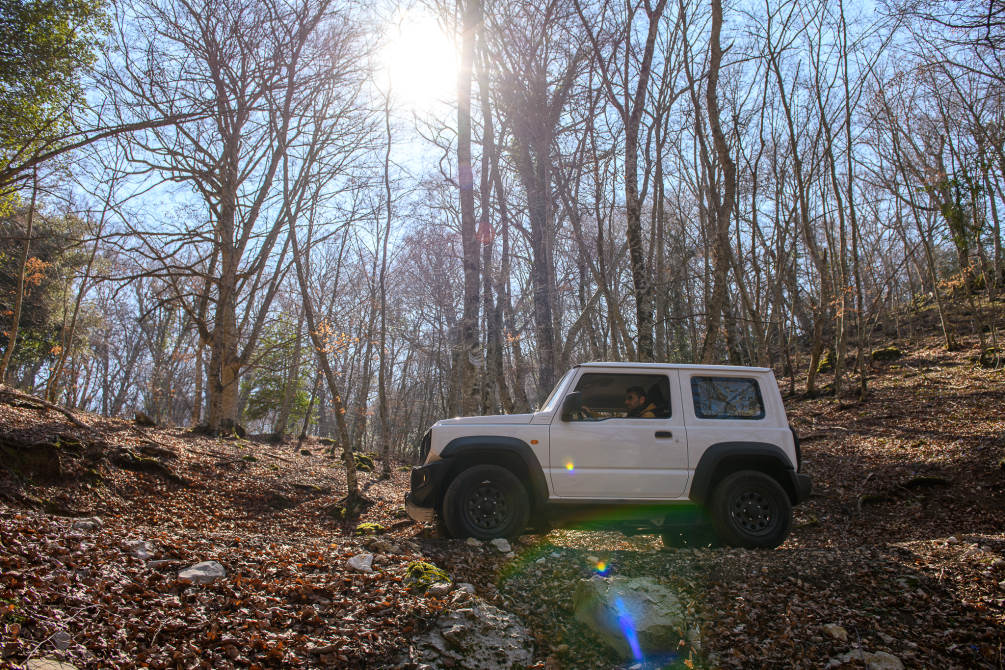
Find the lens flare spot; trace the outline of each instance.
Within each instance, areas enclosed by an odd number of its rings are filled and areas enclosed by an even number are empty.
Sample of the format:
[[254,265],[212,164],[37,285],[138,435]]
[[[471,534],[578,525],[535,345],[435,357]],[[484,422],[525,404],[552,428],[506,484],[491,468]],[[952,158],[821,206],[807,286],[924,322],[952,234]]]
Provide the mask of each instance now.
[[614,603],[618,624],[632,652],[633,658],[636,660],[644,659],[639,642],[634,620],[624,602],[621,598],[616,598]]
[[574,464],[572,461],[568,461],[565,465],[566,470],[571,473],[574,472]]

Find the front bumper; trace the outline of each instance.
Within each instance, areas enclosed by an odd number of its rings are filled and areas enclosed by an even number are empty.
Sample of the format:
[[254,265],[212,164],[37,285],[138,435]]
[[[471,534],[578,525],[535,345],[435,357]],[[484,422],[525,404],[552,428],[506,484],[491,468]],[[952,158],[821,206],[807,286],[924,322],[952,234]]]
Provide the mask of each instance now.
[[447,473],[449,466],[447,461],[438,461],[433,463],[413,468],[411,472],[411,490],[405,497],[406,511],[412,519],[425,523],[433,521],[434,511],[441,499],[441,485]]
[[405,494],[405,505],[406,511],[410,518],[421,523],[429,523],[433,522],[435,515],[435,510],[431,507],[421,507],[415,504],[412,499],[412,493]]

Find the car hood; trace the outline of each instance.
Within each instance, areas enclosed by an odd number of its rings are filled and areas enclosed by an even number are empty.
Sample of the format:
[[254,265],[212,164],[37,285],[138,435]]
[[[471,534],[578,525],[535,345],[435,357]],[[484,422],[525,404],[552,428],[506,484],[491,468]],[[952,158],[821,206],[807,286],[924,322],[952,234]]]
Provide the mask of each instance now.
[[512,424],[529,424],[535,415],[531,413],[524,414],[516,414],[485,416],[461,417],[442,420],[433,425],[435,427],[443,427],[461,425],[489,425]]

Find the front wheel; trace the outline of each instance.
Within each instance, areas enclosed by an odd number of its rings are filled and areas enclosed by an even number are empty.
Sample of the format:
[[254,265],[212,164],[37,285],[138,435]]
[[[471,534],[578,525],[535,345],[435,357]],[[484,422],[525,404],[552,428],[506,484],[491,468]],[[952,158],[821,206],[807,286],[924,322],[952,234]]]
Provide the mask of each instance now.
[[786,539],[792,522],[792,509],[788,495],[777,481],[765,473],[756,471],[739,471],[726,476],[715,488],[712,498],[712,518],[717,532],[724,542],[732,546],[748,548],[776,548]]
[[451,536],[457,538],[474,537],[481,540],[517,536],[525,529],[529,516],[529,497],[523,484],[512,472],[503,467],[495,465],[478,465],[463,471],[452,481],[444,496],[443,503],[444,522]]

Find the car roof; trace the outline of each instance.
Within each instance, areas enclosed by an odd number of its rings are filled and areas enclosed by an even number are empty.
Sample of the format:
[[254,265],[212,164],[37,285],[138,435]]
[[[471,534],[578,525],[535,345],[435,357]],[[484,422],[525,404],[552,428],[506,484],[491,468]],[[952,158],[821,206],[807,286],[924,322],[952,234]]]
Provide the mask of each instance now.
[[771,368],[740,366],[669,363],[618,362],[608,362],[594,361],[579,364],[575,367],[595,368],[653,369],[651,370],[668,369],[703,370],[756,373],[764,373],[771,372]]

